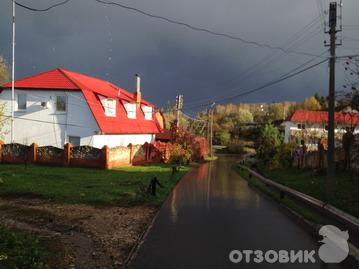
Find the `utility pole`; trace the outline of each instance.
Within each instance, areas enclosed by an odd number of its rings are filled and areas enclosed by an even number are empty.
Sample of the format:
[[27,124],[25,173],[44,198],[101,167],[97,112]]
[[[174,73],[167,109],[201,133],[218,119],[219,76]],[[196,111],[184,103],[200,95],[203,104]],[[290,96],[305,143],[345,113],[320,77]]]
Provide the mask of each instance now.
[[211,108],[211,122],[210,127],[211,125],[210,134],[210,156],[213,157],[213,123],[214,119],[213,118],[214,112],[214,108]]
[[213,131],[214,113],[214,109],[215,103],[213,103],[210,108],[208,112],[208,125],[209,129],[208,133],[209,137],[209,153],[212,158],[213,156]]
[[177,132],[180,126],[180,111],[183,107],[183,95],[177,95],[176,98],[176,130]]
[[15,29],[16,31],[15,24],[15,0],[13,0],[12,3],[12,10],[13,14],[12,19],[12,83],[11,102],[11,143],[15,142],[14,141],[14,120],[15,100]]
[[326,186],[327,190],[327,202],[331,201],[334,195],[335,175],[335,72],[336,50],[336,44],[337,22],[337,2],[331,2],[329,6],[329,29],[330,41],[329,45],[330,49],[329,69],[329,84],[328,107],[328,140],[327,163],[327,182]]
[[209,150],[209,154],[211,154],[210,149],[211,151],[210,139],[211,141],[211,134],[210,136],[211,132],[210,123],[211,123],[210,110],[208,110],[208,114],[207,127],[207,138]]

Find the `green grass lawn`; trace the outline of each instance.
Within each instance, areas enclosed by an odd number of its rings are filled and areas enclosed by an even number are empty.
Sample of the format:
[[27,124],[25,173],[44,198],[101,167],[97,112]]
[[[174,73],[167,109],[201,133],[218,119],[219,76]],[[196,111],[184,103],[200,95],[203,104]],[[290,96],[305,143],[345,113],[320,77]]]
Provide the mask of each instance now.
[[[268,178],[272,180],[324,201],[326,200],[326,178],[325,174],[319,174],[312,170],[300,170],[296,168],[290,168],[283,170],[270,170],[261,168],[260,171]],[[353,173],[337,171],[335,179],[335,197],[333,201],[330,201],[331,204],[359,218],[359,173]]]
[[[17,196],[36,197],[44,199],[48,199],[59,202],[72,203],[83,203],[97,205],[112,205],[123,206],[146,205],[160,205],[170,190],[177,182],[189,169],[189,167],[183,167],[173,177],[171,166],[162,164],[157,165],[143,166],[123,167],[111,170],[101,170],[77,168],[69,168],[59,167],[12,165],[0,164],[0,196]],[[164,188],[158,188],[158,193],[156,197],[151,196],[145,193],[150,180],[155,175]]]
[[47,263],[47,258],[48,254],[37,237],[33,235],[17,231],[10,230],[1,226],[0,227],[0,268],[7,269],[21,268],[32,269],[43,269],[48,268]]
[[237,166],[236,170],[242,178],[246,179],[249,185],[254,187],[269,196],[275,200],[279,203],[284,205],[302,216],[306,219],[313,222],[318,224],[322,224],[329,223],[327,218],[302,205],[288,196],[283,197],[285,198],[280,197],[280,193],[272,189],[267,186],[260,180],[253,177],[249,178],[249,173],[247,170],[241,169],[240,170]]

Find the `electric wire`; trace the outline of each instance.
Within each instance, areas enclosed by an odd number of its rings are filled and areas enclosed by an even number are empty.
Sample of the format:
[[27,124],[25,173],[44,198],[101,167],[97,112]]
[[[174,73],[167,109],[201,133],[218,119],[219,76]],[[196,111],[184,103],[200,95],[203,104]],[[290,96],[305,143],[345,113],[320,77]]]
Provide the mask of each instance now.
[[[279,54],[281,52],[276,52],[276,54],[270,54],[254,64],[247,69],[243,72],[241,74],[238,78],[231,80],[230,85],[233,85],[233,82],[238,81],[242,81],[247,79],[267,66],[277,60],[280,59],[283,53]],[[298,44],[298,42],[302,40],[305,36],[307,31],[318,23],[320,18],[318,16],[311,21],[300,30],[294,34],[290,39],[281,45],[291,49]],[[224,91],[228,92],[236,90],[238,88],[232,88]],[[325,53],[321,53],[321,54],[312,58],[312,60],[316,59]],[[306,38],[305,42],[306,41],[315,35],[311,35],[311,36]],[[315,34],[317,33],[318,27],[315,27]],[[191,104],[199,103],[198,101],[194,102],[189,103]],[[211,98],[205,98],[206,101]]]
[[204,32],[213,35],[223,37],[230,39],[239,41],[246,44],[270,49],[275,50],[279,50],[285,53],[289,53],[301,55],[312,56],[317,56],[317,55],[310,53],[291,50],[287,50],[281,47],[259,42],[248,40],[241,37],[225,33],[218,32],[201,27],[195,26],[191,24],[173,19],[159,15],[153,14],[135,7],[130,6],[120,3],[111,1],[97,0],[93,0],[106,5],[114,5],[124,9],[130,10],[148,17],[161,20],[169,23],[179,25],[195,31]]
[[[268,87],[272,86],[290,78],[291,78],[311,69],[322,64],[328,60],[326,59],[309,66],[294,73],[293,73],[270,82],[258,87],[230,96],[210,102],[199,105],[194,106],[194,107],[198,107],[207,106],[213,103],[213,102],[217,103],[221,102],[235,98],[241,97],[247,95],[264,89]],[[185,109],[188,109],[193,107],[189,107]]]
[[[59,3],[55,4],[43,9],[34,8],[18,2],[19,1],[14,1],[16,5],[25,9],[36,12],[45,12],[57,7],[64,5],[71,1],[72,0],[66,0]],[[13,0],[9,0],[12,2],[13,2]]]

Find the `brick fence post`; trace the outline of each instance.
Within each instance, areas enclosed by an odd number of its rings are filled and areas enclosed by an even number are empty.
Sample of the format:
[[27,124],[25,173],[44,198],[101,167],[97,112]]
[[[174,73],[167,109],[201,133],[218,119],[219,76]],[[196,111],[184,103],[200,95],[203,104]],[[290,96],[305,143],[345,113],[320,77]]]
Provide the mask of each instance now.
[[68,143],[66,143],[64,147],[64,161],[63,159],[64,163],[63,162],[64,166],[69,166],[71,161],[71,152],[72,144]]
[[111,168],[109,162],[109,148],[106,144],[102,149],[103,161],[103,169],[107,169],[106,170]]
[[4,143],[1,139],[0,141],[0,164],[2,161],[2,146]]
[[36,163],[37,161],[37,151],[38,145],[36,143],[32,143],[30,146],[30,150],[28,158],[30,164],[31,163]]
[[134,151],[132,143],[131,142],[128,146],[130,149],[130,155],[129,164],[132,164],[133,158],[134,156],[133,155]]

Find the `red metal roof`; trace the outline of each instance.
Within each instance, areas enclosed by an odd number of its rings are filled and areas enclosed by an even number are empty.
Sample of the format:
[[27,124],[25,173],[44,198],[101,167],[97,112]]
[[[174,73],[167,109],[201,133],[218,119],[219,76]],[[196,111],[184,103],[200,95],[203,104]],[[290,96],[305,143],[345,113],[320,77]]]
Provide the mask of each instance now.
[[[153,120],[146,120],[141,108],[137,108],[136,115],[136,119],[129,119],[121,101],[123,100],[132,103],[136,102],[135,95],[107,81],[91,77],[63,69],[58,68],[53,70],[15,81],[15,88],[19,89],[23,88],[29,90],[55,90],[78,91],[82,91],[85,98],[100,129],[103,134],[152,134],[159,133],[160,129],[153,114]],[[98,97],[98,95],[116,99],[116,117],[106,117],[103,107]],[[141,104],[154,107],[155,106],[145,100],[141,100]],[[3,89],[7,89],[11,88],[11,83],[7,83],[0,87]]]
[[[326,111],[314,111],[302,110],[298,110],[293,113],[289,121],[296,122],[321,123],[327,123],[328,121],[328,112]],[[336,123],[345,124],[359,124],[359,113],[351,113],[339,112],[335,112],[335,121]]]
[[[41,73],[15,81],[15,88],[42,89],[59,89],[74,90],[78,90],[78,86],[76,85],[64,75],[61,69],[56,69]],[[1,86],[4,88],[8,88],[12,87],[11,82]]]

